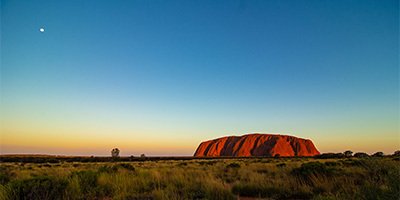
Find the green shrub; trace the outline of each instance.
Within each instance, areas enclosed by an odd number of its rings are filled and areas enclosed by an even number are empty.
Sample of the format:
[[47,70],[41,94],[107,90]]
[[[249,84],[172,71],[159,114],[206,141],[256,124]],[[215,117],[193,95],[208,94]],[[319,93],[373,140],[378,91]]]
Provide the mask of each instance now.
[[104,189],[99,187],[98,184],[97,180],[99,175],[99,172],[89,171],[82,171],[78,172],[74,172],[70,175],[72,176],[76,176],[78,178],[78,182],[80,187],[80,190],[86,198],[89,198],[98,197],[104,194]]
[[261,163],[271,163],[273,161],[269,160],[262,160]]
[[337,166],[342,165],[338,162],[334,162],[328,161],[324,163],[326,166]]
[[183,162],[179,163],[178,162],[177,166],[187,166],[187,163]]
[[247,197],[254,197],[280,199],[309,199],[313,196],[312,192],[303,190],[298,190],[294,191],[289,188],[284,188],[286,187],[275,185],[277,186],[269,185],[256,185],[249,183],[245,183],[243,184],[235,184],[232,189],[232,193],[240,196]]
[[233,169],[237,169],[241,167],[239,164],[235,163],[231,163],[226,166],[227,169],[232,168]]
[[300,167],[292,169],[291,173],[306,180],[311,176],[309,175],[323,175],[328,176],[332,175],[336,172],[342,171],[340,169],[334,168],[329,168],[324,164],[320,162],[316,161],[317,162],[313,162],[303,163]]
[[369,157],[370,156],[366,153],[360,152],[357,153],[356,154],[355,152],[354,157],[361,158]]
[[384,153],[382,152],[377,152],[372,155],[374,157],[383,157],[384,155]]
[[286,163],[282,163],[275,165],[278,167],[282,167],[286,166]]
[[370,185],[368,186],[366,186],[362,187],[360,191],[357,195],[357,196],[359,199],[371,200],[395,200],[399,199],[399,197],[398,193],[388,190],[376,186]]
[[245,184],[235,184],[232,189],[232,193],[240,196],[247,197],[259,197],[261,193],[262,194],[264,193],[263,189],[260,187],[255,187],[251,185]]
[[201,164],[199,165],[213,165],[217,163],[217,161],[202,161],[197,163]]
[[101,167],[98,169],[99,174],[100,173],[116,173],[118,171],[118,167],[107,165],[105,165]]
[[135,171],[135,169],[131,164],[125,163],[120,163],[112,166],[110,165],[105,165],[99,168],[98,171],[98,172],[103,173],[114,173],[118,172],[119,167],[120,168],[123,168],[131,171]]
[[7,184],[11,179],[9,175],[9,174],[2,172],[0,172],[0,184],[3,185]]
[[187,193],[183,195],[187,195],[188,199],[204,199],[206,194],[204,188],[202,188],[201,184],[197,183],[199,184],[194,184],[188,188],[187,188],[185,193]]
[[263,174],[267,174],[268,172],[268,170],[266,169],[261,169],[257,170],[258,173]]
[[12,181],[7,185],[8,189],[7,192],[9,193],[3,196],[7,199],[31,199],[35,200],[50,199],[62,199],[67,183],[64,179],[61,179],[48,176],[38,176],[40,177],[31,178],[23,180],[16,180]]
[[205,199],[220,200],[233,200],[238,199],[231,193],[230,189],[226,188],[221,182],[212,181],[208,181],[202,185],[205,191]]
[[131,164],[125,163],[120,163],[112,167],[117,169],[119,168],[123,168],[131,171],[135,171],[135,169]]
[[364,166],[365,164],[365,160],[363,159],[358,159],[354,160],[348,159],[350,160],[341,160],[340,162],[345,166]]
[[7,184],[11,179],[12,176],[15,175],[14,173],[10,172],[7,168],[3,167],[0,166],[0,184],[3,185]]

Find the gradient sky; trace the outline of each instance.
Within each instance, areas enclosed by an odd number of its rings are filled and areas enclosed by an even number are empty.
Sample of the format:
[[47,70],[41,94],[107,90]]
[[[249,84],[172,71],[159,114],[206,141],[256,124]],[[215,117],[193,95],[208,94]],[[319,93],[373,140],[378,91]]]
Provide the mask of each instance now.
[[[77,0],[59,1],[1,0],[1,154],[16,153],[74,155],[110,155],[111,148],[118,147],[123,155],[192,155],[201,141],[225,136],[252,133],[278,133],[311,139],[320,152],[342,152],[349,149],[355,152],[373,153],[379,151],[389,154],[400,148],[399,121],[399,0],[355,1],[330,0],[322,1],[191,1],[161,1],[147,0],[87,1]],[[42,34],[40,28],[46,29]]]

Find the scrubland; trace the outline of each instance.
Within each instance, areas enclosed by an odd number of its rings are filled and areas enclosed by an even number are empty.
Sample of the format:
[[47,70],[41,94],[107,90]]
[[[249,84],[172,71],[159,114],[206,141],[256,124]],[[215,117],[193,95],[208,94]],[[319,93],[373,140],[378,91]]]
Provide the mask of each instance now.
[[96,162],[24,163],[0,163],[0,199],[96,199],[208,199],[212,200],[237,199],[244,197],[252,197],[247,199],[369,199],[400,199],[400,176],[399,157],[386,157],[349,158],[335,159],[297,158],[206,159],[177,160],[163,160],[124,162]]

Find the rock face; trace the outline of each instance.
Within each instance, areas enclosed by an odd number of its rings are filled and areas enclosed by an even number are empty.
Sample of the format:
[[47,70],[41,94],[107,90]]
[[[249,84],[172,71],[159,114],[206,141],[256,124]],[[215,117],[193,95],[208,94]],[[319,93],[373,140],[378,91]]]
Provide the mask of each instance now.
[[193,156],[236,156],[240,157],[251,156],[274,156],[278,154],[282,157],[293,156],[309,156],[320,155],[320,152],[315,147],[311,140],[284,135],[262,134],[248,134],[250,135],[224,137],[203,142],[199,146]]

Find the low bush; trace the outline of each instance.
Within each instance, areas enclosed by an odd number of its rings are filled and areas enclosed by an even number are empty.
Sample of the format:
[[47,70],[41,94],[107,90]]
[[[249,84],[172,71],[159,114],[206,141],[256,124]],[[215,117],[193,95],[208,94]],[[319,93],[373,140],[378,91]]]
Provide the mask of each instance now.
[[217,161],[202,161],[197,163],[201,164],[199,165],[213,165],[217,163]]
[[360,191],[361,192],[357,193],[357,197],[358,199],[377,200],[395,200],[399,199],[400,195],[399,192],[399,188],[395,189],[396,190],[388,189],[384,189],[384,188],[372,185],[368,185],[370,186],[363,186]]
[[324,163],[326,166],[338,166],[342,165],[338,162],[336,162],[328,161]]
[[104,195],[104,189],[99,187],[98,183],[97,179],[98,181],[99,172],[91,171],[81,171],[79,172],[73,172],[70,176],[70,178],[74,179],[76,177],[78,181],[79,186],[79,190],[83,195],[86,198],[93,198],[98,197]]
[[222,177],[223,181],[228,182],[226,183],[231,183],[239,179],[239,171],[240,165],[236,163],[230,163],[225,167],[224,172]]
[[135,169],[131,164],[125,163],[120,163],[112,167],[119,169],[117,168],[123,168],[131,171],[135,171]]
[[345,166],[364,166],[365,164],[365,160],[363,159],[359,159],[351,160],[353,159],[349,159],[347,160],[341,160],[340,162]]
[[254,187],[253,185],[243,184],[235,184],[232,189],[233,194],[234,194],[246,197],[261,197],[260,194],[265,194],[263,188],[259,187]]
[[229,169],[229,168],[236,169],[240,168],[240,165],[236,163],[231,163],[227,165],[226,168]]
[[0,167],[0,184],[3,185],[7,184],[11,179],[11,177],[15,175],[15,173],[11,172],[10,171],[7,167],[1,166]]
[[317,162],[313,162],[303,163],[300,167],[292,169],[291,173],[302,179],[306,181],[310,181],[310,178],[313,176],[317,176],[321,175],[326,176],[331,176],[335,174],[339,174],[337,173],[342,171],[343,170],[333,167],[328,167],[324,164],[320,162],[316,161]]
[[183,162],[182,163],[178,163],[177,166],[187,166],[187,163]]
[[369,157],[370,156],[366,153],[360,152],[358,152],[354,154],[354,157],[361,158]]
[[57,178],[49,176],[40,176],[36,177],[22,180],[16,180],[12,181],[5,186],[8,193],[4,195],[4,199],[30,199],[34,200],[51,199],[62,199],[67,183],[64,179]]
[[98,169],[98,172],[103,173],[116,173],[118,170],[118,168],[113,166],[107,165],[105,165],[101,167]]
[[279,167],[283,167],[286,166],[286,163],[280,163],[275,166]]
[[266,169],[258,169],[257,172],[261,174],[267,174],[269,171]]
[[284,199],[309,199],[313,197],[313,193],[311,191],[303,190],[292,190],[288,188],[282,186],[274,185],[276,186],[270,185],[256,185],[249,183],[251,184],[235,184],[232,189],[232,193],[240,196],[249,197],[261,198]]

